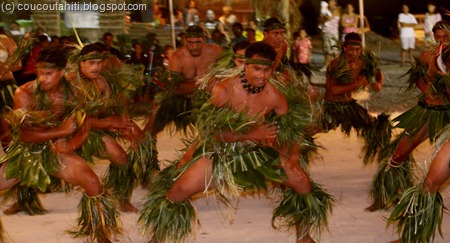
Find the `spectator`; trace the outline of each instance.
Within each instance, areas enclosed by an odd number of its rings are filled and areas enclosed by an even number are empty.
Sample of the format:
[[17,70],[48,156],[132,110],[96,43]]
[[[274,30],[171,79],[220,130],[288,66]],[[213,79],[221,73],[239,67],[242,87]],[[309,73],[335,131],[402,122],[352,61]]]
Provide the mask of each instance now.
[[225,6],[221,9],[223,10],[223,15],[219,17],[219,21],[223,24],[226,29],[231,29],[231,27],[234,23],[238,22],[237,18],[234,14],[230,13],[232,12],[232,10],[231,6]]
[[211,33],[211,39],[209,39],[208,38],[207,43],[212,44],[214,44],[222,47],[226,45],[227,44],[227,40],[226,37],[220,30],[216,29]]
[[[263,31],[262,33],[261,29],[255,20],[250,20],[248,24],[248,28],[250,28],[254,30],[255,34],[255,40],[258,41],[262,41],[264,38]],[[249,39],[245,32],[244,35],[245,36]]]
[[437,12],[435,12],[436,8],[436,7],[435,3],[431,2],[427,4],[427,10],[428,10],[425,15],[423,26],[425,34],[425,42],[428,44],[435,43],[432,30],[434,25],[438,22],[442,20],[442,16]]
[[205,26],[208,30],[212,31],[217,28],[218,21],[215,17],[215,14],[213,10],[209,9],[206,11],[206,15]]
[[[325,72],[326,68],[330,61],[331,57],[336,58],[339,53],[339,49],[337,48],[337,44],[339,37],[339,27],[340,13],[340,9],[337,5],[336,0],[329,0],[328,4],[322,0],[322,6],[320,22],[322,22],[321,26],[322,30],[323,50],[325,54],[325,65],[320,70],[321,72]],[[324,7],[327,6],[327,8]]]
[[301,28],[300,30],[293,35],[295,41],[292,47],[293,53],[293,60],[294,66],[298,74],[303,74],[307,77],[309,82],[311,83],[311,64],[310,66],[311,58],[312,43],[309,38],[305,29]]
[[103,38],[102,38],[105,50],[106,51],[113,55],[114,55],[121,60],[123,60],[123,56],[121,52],[113,47],[113,41],[114,37],[112,33],[108,32],[106,32],[103,36]]
[[133,50],[134,50],[130,57],[130,58],[125,61],[127,64],[138,65],[142,65],[144,68],[144,73],[148,75],[149,60],[148,56],[144,51],[141,43],[137,42],[134,42],[133,45]]
[[183,12],[184,22],[186,25],[191,26],[196,24],[196,17],[195,17],[196,15],[198,19],[199,17],[199,12],[197,8],[196,9],[196,5],[195,1],[191,1],[193,0],[189,1],[187,6],[184,10]]
[[408,5],[404,4],[402,6],[402,13],[399,14],[398,19],[398,26],[400,30],[401,52],[401,66],[403,66],[405,61],[406,56],[406,52],[410,52],[409,53],[410,64],[414,64],[415,37],[414,27],[418,24],[414,16],[410,12],[409,14],[409,9]]
[[232,25],[232,31],[234,36],[235,37],[231,39],[231,45],[233,45],[241,41],[247,40],[248,39],[244,36],[243,35],[243,25],[241,23],[237,22]]
[[185,42],[185,33],[183,32],[181,32],[177,35],[176,40],[176,47],[177,49],[183,46]]
[[342,36],[342,40],[344,40],[346,34],[353,32],[358,32],[358,17],[354,12],[354,7],[351,3],[347,4],[346,11],[341,17]]
[[249,27],[248,29],[247,27],[244,33],[244,36],[246,36],[248,41],[251,43],[253,43],[257,41],[256,38],[256,33],[255,29]]
[[12,22],[10,26],[10,35],[13,40],[17,43],[23,35],[23,33],[21,32],[19,24],[16,22]]
[[164,46],[164,51],[162,56],[163,58],[163,65],[167,70],[168,68],[170,59],[172,52],[173,54],[174,48],[172,45],[169,44]]
[[61,46],[61,42],[59,37],[55,35],[54,35],[50,37],[52,38],[51,39],[50,46],[53,47],[60,48]]
[[19,81],[18,79],[18,84],[21,85],[29,81],[33,80],[37,78],[36,71],[36,61],[41,50],[49,47],[50,43],[49,39],[47,35],[42,34],[38,38],[38,40],[34,45],[27,59],[26,59],[22,75],[21,76]]

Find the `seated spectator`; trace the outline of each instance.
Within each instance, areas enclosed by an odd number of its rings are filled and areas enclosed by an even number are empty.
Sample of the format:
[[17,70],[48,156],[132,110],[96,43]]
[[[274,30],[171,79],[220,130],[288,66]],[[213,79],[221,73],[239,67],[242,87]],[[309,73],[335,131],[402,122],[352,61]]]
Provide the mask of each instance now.
[[149,60],[148,56],[144,51],[141,43],[137,42],[134,42],[133,45],[133,50],[134,50],[129,59],[125,60],[125,63],[129,64],[138,65],[142,65],[142,66],[144,69],[144,73],[148,74]]
[[209,39],[205,42],[212,44],[215,44],[222,47],[226,45],[227,43],[227,41],[226,37],[220,30],[216,29],[211,33],[211,39]]
[[114,55],[121,60],[123,60],[123,56],[121,52],[113,47],[113,41],[114,37],[112,33],[108,32],[106,32],[103,36],[103,38],[102,38],[105,50],[111,54]]

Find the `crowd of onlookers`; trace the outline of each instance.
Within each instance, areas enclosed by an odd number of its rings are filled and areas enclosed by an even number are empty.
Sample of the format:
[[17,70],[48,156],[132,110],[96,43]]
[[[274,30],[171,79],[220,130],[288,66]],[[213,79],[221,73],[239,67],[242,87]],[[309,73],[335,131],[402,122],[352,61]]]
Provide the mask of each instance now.
[[[337,0],[327,0],[325,1],[321,1],[321,5],[319,23],[322,34],[323,46],[323,50],[325,54],[325,64],[320,71],[325,71],[326,66],[332,58],[337,56],[340,50],[337,47],[339,42],[347,33],[354,32],[358,32],[360,27],[360,18],[358,14],[355,14],[355,9],[353,5],[349,3],[343,8],[337,4]],[[425,34],[425,41],[427,45],[432,44],[434,40],[432,29],[435,24],[443,19],[441,15],[437,10],[436,3],[430,2],[427,5],[427,10],[423,22],[419,23],[413,14],[410,13],[409,5],[405,4],[402,5],[401,13],[398,15],[397,24],[401,45],[401,65],[404,65],[407,52],[411,63],[414,62],[413,56],[417,37],[415,31],[416,25],[421,24]]]
[[[232,47],[236,43],[243,41],[253,42],[261,41],[264,37],[258,22],[250,18],[247,24],[240,23],[231,6],[224,6],[222,14],[217,18],[213,10],[209,9],[202,13],[197,9],[195,1],[188,1],[187,6],[182,10],[175,10],[173,17],[177,26],[184,27],[195,25],[204,27],[207,43],[219,45],[224,48]],[[347,33],[360,31],[360,16],[355,11],[355,7],[350,3],[343,7],[339,6],[337,0],[321,1],[319,23],[322,39],[322,46],[325,62],[320,71],[325,71],[326,67],[332,58],[336,57],[340,53],[339,44]],[[160,46],[156,34],[150,32],[142,39],[132,41],[132,51],[124,53],[113,47],[114,43],[114,37],[112,33],[104,33],[101,42],[107,51],[116,56],[121,60],[130,64],[142,64],[145,68],[145,73],[151,75],[152,70],[161,67],[167,67],[171,52],[183,44],[183,32],[179,33],[176,40],[176,46],[168,45]],[[59,46],[68,50],[73,50],[78,43],[75,36],[48,36],[41,27],[31,32],[23,33],[16,22],[12,22],[8,31],[0,30],[5,34],[11,37],[17,43],[22,38],[35,38],[34,44],[22,62],[22,69],[14,73],[16,80],[19,85],[36,78],[35,69],[35,60],[40,50],[53,46]],[[311,60],[312,42],[305,29],[300,26],[300,29],[292,31],[292,37],[290,45],[290,62],[293,67],[310,77],[311,73]],[[403,66],[408,53],[411,62],[413,62],[413,53],[415,46],[415,36],[414,27],[418,24],[416,19],[409,11],[408,5],[404,4],[398,18],[398,26],[400,34],[401,48],[401,62]],[[443,18],[437,11],[435,3],[428,3],[428,10],[422,23],[425,34],[425,39],[428,43],[433,41],[432,26]],[[167,25],[169,21],[161,8],[155,7],[154,14],[154,19],[158,20],[162,25]]]

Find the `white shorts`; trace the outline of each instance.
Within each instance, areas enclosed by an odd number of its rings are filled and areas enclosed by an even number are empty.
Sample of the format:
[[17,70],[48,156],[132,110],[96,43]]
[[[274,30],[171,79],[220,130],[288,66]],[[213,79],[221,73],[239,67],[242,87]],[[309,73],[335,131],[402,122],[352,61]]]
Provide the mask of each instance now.
[[415,47],[415,37],[400,37],[401,42],[401,46],[403,50],[414,49]]

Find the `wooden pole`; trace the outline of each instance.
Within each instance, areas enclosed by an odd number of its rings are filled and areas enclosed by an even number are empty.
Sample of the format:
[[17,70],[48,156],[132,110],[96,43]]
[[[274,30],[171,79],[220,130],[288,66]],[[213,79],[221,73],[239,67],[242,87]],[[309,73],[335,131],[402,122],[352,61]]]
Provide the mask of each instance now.
[[173,0],[169,0],[169,5],[170,17],[171,35],[172,45],[176,50],[176,43],[175,30],[174,21],[173,4]]
[[361,37],[362,39],[362,47],[365,47],[365,39],[364,24],[364,2],[363,0],[359,0],[359,4],[360,18]]

